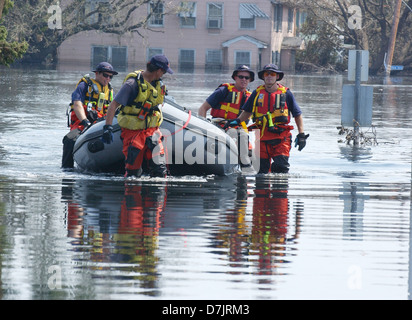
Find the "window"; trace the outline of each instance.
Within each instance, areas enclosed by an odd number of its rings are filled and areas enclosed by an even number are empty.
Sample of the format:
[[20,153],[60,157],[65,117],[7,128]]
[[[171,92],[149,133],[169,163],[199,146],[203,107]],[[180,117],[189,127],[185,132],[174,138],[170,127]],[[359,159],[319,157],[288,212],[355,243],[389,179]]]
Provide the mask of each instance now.
[[264,11],[260,9],[258,5],[251,3],[241,3],[239,6],[239,25],[240,29],[255,29],[256,27],[256,18],[263,19],[270,19]]
[[251,66],[251,55],[249,51],[235,51],[235,69],[243,65]]
[[288,32],[291,33],[293,32],[293,24],[294,12],[293,8],[288,8]]
[[127,47],[111,46],[92,46],[92,50],[91,63],[93,68],[99,63],[105,61],[111,63],[114,69],[120,71],[126,71],[127,67]]
[[153,13],[152,14],[149,21],[149,25],[153,27],[163,27],[164,22],[163,19],[164,11],[164,7],[163,3],[155,3],[151,2],[149,5],[149,13]]
[[111,63],[115,69],[115,70],[119,70],[124,71],[127,69],[127,47],[110,47],[111,51],[111,55],[110,59]]
[[255,18],[253,15],[252,17],[244,18],[240,17],[240,29],[255,29]]
[[274,7],[274,28],[275,32],[281,32],[282,30],[283,9],[283,5],[279,4],[275,4]]
[[222,28],[223,22],[223,4],[219,3],[208,3],[207,8],[207,28],[212,29],[218,29]]
[[298,8],[296,11],[296,19],[295,17],[296,23],[296,36],[299,36],[300,30],[300,29],[305,22],[306,21],[307,13],[305,12],[301,12]]
[[301,12],[298,8],[296,11],[296,26],[298,30],[304,23],[306,19],[307,15],[307,13],[305,12]]
[[196,26],[196,2],[181,2],[180,5],[180,9],[178,15],[180,22],[180,26],[183,28],[195,28]]
[[280,52],[278,51],[273,52],[272,50],[272,63],[278,65],[280,65]]
[[84,5],[84,11],[85,15],[88,15],[93,12],[96,12],[87,17],[87,22],[90,24],[95,24],[97,23],[102,24],[106,24],[110,22],[110,16],[106,14],[102,14],[99,10],[104,11],[110,10],[110,4],[108,0],[86,0],[85,4]]
[[93,46],[92,49],[92,66],[96,66],[98,63],[109,60],[108,57],[109,55],[108,50],[109,52],[109,47],[103,46]]
[[179,72],[186,73],[192,73],[194,72],[195,58],[195,50],[191,49],[180,49],[179,58]]
[[159,54],[163,54],[163,49],[161,48],[148,48],[147,51],[147,57],[148,57],[147,61],[148,61],[155,55]]
[[208,73],[213,73],[221,71],[223,66],[222,59],[222,50],[218,50],[210,49],[211,50],[206,50],[206,55],[205,72]]

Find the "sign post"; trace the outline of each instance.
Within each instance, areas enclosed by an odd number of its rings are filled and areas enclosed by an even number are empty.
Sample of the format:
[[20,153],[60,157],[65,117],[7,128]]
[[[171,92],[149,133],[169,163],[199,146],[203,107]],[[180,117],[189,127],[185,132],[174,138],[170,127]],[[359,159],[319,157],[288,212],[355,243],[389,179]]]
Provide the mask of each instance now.
[[354,126],[354,145],[359,147],[359,127],[364,126],[370,126],[372,121],[372,112],[373,90],[372,86],[367,86],[361,85],[361,81],[368,81],[369,59],[369,52],[364,50],[349,50],[348,73],[348,81],[355,81],[354,85],[351,84],[343,86],[342,98],[341,121],[342,126]]

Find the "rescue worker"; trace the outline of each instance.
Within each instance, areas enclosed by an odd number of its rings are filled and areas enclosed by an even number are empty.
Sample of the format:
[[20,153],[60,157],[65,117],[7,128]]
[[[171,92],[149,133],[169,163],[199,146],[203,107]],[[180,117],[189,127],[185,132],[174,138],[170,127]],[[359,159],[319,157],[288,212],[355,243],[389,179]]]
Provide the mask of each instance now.
[[100,62],[93,72],[95,72],[95,78],[93,79],[86,75],[80,79],[76,86],[75,90],[72,94],[72,99],[68,122],[71,131],[63,138],[63,145],[62,168],[73,168],[74,164],[73,157],[73,148],[76,140],[80,133],[100,118],[104,117],[108,107],[113,98],[113,91],[110,82],[114,75],[118,74],[108,62]]
[[291,131],[294,127],[289,124],[291,115],[293,116],[299,132],[295,140],[295,147],[299,146],[298,150],[301,151],[305,146],[309,134],[305,135],[301,110],[292,93],[289,89],[278,83],[284,77],[284,73],[275,64],[267,64],[262,70],[258,72],[258,77],[264,81],[264,84],[255,89],[245,104],[242,108],[242,112],[238,118],[230,122],[227,126],[235,126],[252,116],[255,125],[260,131],[260,164],[259,173],[267,173],[270,171],[274,173],[287,173],[289,170],[289,158],[292,141],[292,136]]
[[[232,78],[236,82],[222,84],[209,96],[199,109],[198,114],[201,116],[206,117],[207,111],[211,109],[210,113],[213,119],[217,119],[232,120],[237,118],[241,112],[241,108],[248,98],[251,93],[248,89],[249,84],[254,81],[254,73],[247,65],[242,65],[233,71]],[[240,163],[241,167],[250,167],[251,165],[250,158],[248,152],[249,146],[248,133],[245,129],[245,123],[244,128],[240,125],[234,126],[236,130],[229,130],[228,133],[231,137],[238,141],[238,148],[240,159]],[[227,121],[222,121],[218,124],[224,129]]]
[[167,57],[163,55],[154,55],[146,66],[146,70],[138,70],[127,75],[121,88],[109,106],[106,118],[106,123],[103,128],[103,134],[102,139],[104,143],[111,143],[113,140],[113,129],[112,124],[117,108],[121,107],[117,119],[122,131],[121,136],[123,143],[123,153],[125,157],[125,177],[134,176],[139,177],[143,172],[143,160],[147,161],[150,176],[158,176],[162,177],[166,176],[165,154],[162,142],[162,135],[159,127],[163,119],[161,107],[164,101],[164,97],[166,94],[166,87],[160,79],[166,72],[172,74]]

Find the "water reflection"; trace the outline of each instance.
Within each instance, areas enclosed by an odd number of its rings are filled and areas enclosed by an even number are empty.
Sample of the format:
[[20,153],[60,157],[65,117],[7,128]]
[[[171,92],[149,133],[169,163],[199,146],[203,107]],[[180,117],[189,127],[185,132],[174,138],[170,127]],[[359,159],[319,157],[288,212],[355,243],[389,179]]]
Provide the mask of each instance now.
[[[281,264],[290,262],[290,249],[299,235],[300,223],[303,213],[303,203],[299,202],[295,205],[297,211],[293,214],[294,220],[289,216],[291,207],[288,197],[288,176],[271,177],[265,176],[257,176],[252,182],[243,177],[237,177],[236,199],[234,208],[226,212],[222,225],[215,233],[213,246],[228,249],[229,266],[236,269],[230,271],[231,274],[241,273],[243,267],[252,267],[256,270],[254,274],[258,276],[267,276],[281,273],[279,269]],[[247,214],[248,201],[251,197],[252,208],[251,217]],[[266,284],[272,283],[269,277],[263,277],[259,280]],[[254,190],[251,195],[247,191]]]
[[[72,189],[72,198],[68,197],[67,208],[67,222],[68,236],[73,239],[72,243],[74,251],[90,253],[86,259],[91,262],[98,263],[98,268],[122,271],[122,276],[117,279],[134,280],[140,283],[141,288],[151,289],[144,294],[157,296],[156,289],[159,274],[157,270],[158,259],[157,255],[159,231],[162,223],[162,217],[166,203],[167,184],[154,185],[120,181],[104,181],[80,180],[75,182],[73,188],[67,186],[66,189]],[[66,197],[70,190],[65,190]],[[66,186],[71,185],[64,182]]]
[[[251,249],[256,252],[258,259],[258,274],[272,274],[277,272],[277,268],[279,264],[287,262],[285,255],[288,225],[289,204],[288,195],[288,182],[287,178],[277,181],[268,180],[263,177],[257,177],[254,191],[255,195],[253,202],[253,223],[251,235]],[[293,235],[291,241],[297,236]]]
[[363,229],[363,218],[364,206],[365,200],[369,200],[370,197],[363,193],[369,191],[369,184],[361,182],[343,182],[343,187],[342,194],[338,197],[344,201],[343,218],[343,238],[349,240],[358,240],[362,239]]
[[[377,130],[378,145],[357,149],[337,143],[340,119],[342,76],[329,77],[292,75],[285,76],[285,85],[290,86],[305,113],[305,126],[313,139],[302,152],[292,151],[292,170],[288,176],[187,177],[178,179],[126,181],[121,177],[91,176],[60,171],[61,140],[66,132],[66,109],[74,85],[83,72],[40,71],[33,73],[9,69],[0,76],[3,96],[0,103],[3,114],[0,122],[0,295],[2,299],[318,299],[404,299],[411,290],[410,254],[411,178],[411,123],[409,114],[412,78],[404,78],[402,83],[383,83],[381,79],[373,79],[374,93],[373,120]],[[195,109],[221,83],[230,79],[230,75],[175,74],[166,80],[171,95],[188,107]],[[62,290],[52,290],[48,285],[50,266],[61,267]],[[362,271],[361,290],[347,285],[351,265]],[[120,88],[123,76],[119,76],[113,83],[115,88]],[[328,94],[318,94],[319,86]]]
[[[274,282],[269,276],[283,273],[280,270],[282,264],[290,262],[293,246],[298,237],[303,213],[303,203],[298,201],[294,206],[296,212],[290,213],[291,205],[288,198],[288,176],[270,177],[264,176],[250,177],[236,175],[229,177],[215,177],[202,184],[197,188],[182,184],[174,185],[173,181],[166,180],[155,183],[151,181],[95,180],[63,180],[62,200],[67,204],[67,231],[74,252],[78,253],[77,259],[93,270],[102,269],[120,272],[117,280],[137,281],[140,287],[145,289],[145,295],[158,296],[159,283],[163,273],[159,271],[159,264],[162,256],[159,251],[159,239],[176,233],[186,235],[195,232],[210,232],[208,248],[211,254],[216,254],[228,262],[227,274],[248,274],[253,267],[253,274],[261,277],[258,283],[266,285]],[[183,250],[183,247],[173,249],[168,246],[168,250]],[[206,188],[207,193],[201,192],[202,188]],[[177,261],[183,258],[176,256]],[[250,203],[252,210],[248,210]]]

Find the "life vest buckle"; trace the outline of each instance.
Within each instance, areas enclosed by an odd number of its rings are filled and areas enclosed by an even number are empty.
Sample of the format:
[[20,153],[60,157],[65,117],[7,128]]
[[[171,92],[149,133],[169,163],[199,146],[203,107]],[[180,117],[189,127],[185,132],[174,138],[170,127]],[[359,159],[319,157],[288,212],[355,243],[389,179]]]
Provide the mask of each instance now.
[[147,101],[146,101],[143,106],[142,106],[140,111],[138,115],[138,117],[140,120],[144,120],[146,118],[150,111],[152,105],[153,104]]

